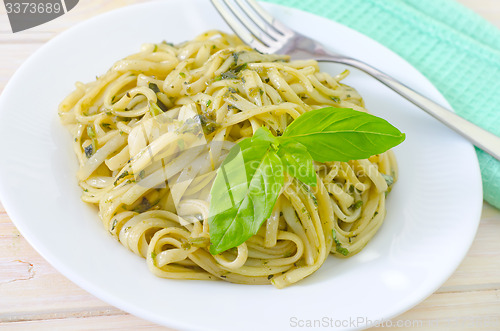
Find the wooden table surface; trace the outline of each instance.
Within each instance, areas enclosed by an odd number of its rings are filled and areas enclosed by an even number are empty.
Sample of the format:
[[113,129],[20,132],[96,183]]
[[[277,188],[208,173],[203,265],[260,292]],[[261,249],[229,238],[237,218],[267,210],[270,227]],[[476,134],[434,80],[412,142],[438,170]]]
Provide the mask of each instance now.
[[[26,241],[13,224],[0,203],[0,329],[13,330],[135,330],[143,328],[150,330],[170,330],[124,312],[98,299],[81,289],[63,276],[45,261]],[[414,308],[392,320],[411,321],[423,321],[413,324],[419,329],[463,329],[500,330],[500,211],[484,203],[479,229],[475,240],[464,261],[448,281],[432,295]],[[10,78],[25,59],[51,38],[81,21],[112,9],[148,0],[80,0],[78,6],[67,14],[53,21],[21,33],[12,34],[4,7],[0,4],[0,93]],[[475,11],[500,28],[500,0],[458,0]]]

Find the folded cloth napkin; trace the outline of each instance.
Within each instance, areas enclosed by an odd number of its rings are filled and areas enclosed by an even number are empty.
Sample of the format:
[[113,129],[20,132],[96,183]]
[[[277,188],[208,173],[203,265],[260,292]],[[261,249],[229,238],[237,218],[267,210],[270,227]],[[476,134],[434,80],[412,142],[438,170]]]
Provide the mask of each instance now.
[[[334,20],[371,37],[403,57],[428,78],[446,98],[457,114],[493,133],[500,136],[500,30],[479,16],[453,0],[266,0],[266,1],[303,10]],[[500,162],[481,150],[476,148],[481,170],[485,200],[500,209]]]

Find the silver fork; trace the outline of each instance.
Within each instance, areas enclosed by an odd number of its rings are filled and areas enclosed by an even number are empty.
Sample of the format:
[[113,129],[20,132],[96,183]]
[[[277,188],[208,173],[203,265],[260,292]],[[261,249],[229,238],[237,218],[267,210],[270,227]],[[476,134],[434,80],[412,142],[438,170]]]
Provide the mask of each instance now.
[[289,54],[292,59],[314,59],[318,61],[331,62],[345,64],[356,68],[370,75],[437,119],[466,138],[478,147],[500,160],[500,137],[493,134],[475,125],[410,88],[395,79],[375,68],[359,60],[326,50],[321,44],[312,39],[292,30],[277,20],[268,13],[254,0],[211,0],[214,6],[227,23],[243,42],[262,53]]

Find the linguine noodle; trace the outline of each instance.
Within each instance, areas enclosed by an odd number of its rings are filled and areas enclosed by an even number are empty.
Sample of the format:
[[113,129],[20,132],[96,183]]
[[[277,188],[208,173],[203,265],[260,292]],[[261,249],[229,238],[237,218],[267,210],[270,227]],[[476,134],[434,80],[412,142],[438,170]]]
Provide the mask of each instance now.
[[316,60],[291,61],[285,56],[260,54],[250,49],[234,36],[211,30],[190,41],[175,46],[165,43],[144,45],[141,51],[115,63],[110,70],[92,83],[76,83],[76,89],[60,104],[59,115],[74,137],[74,150],[80,166],[77,174],[83,201],[98,206],[99,216],[108,232],[124,246],[145,259],[150,270],[159,277],[175,279],[217,279],[246,284],[272,284],[279,288],[295,283],[316,271],[330,254],[343,258],[358,253],[375,234],[384,220],[386,196],[397,176],[396,162],[391,150],[361,161],[314,163],[318,179],[317,187],[310,187],[285,174],[285,183],[270,218],[264,223],[257,234],[238,247],[214,256],[209,253],[210,238],[208,226],[209,194],[217,169],[235,143],[252,135],[260,126],[265,126],[275,135],[280,135],[293,120],[307,111],[328,106],[366,111],[361,97],[355,90],[341,82],[348,74],[348,70],[335,77],[320,71]]

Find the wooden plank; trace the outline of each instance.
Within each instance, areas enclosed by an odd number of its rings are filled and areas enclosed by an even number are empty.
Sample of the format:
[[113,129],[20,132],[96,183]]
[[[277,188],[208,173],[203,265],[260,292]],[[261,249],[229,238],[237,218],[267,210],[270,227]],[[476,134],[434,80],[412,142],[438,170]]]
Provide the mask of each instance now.
[[475,12],[490,22],[497,27],[500,28],[500,6],[498,0],[459,0],[457,1]]
[[[434,294],[416,307],[385,324],[385,325],[394,327],[384,327],[383,330],[401,330],[403,327],[397,327],[398,323],[405,326],[404,330],[425,330],[429,329],[442,330],[500,330],[500,290],[479,291],[475,291],[458,293],[440,293]],[[369,330],[380,330],[380,328],[373,328]]]
[[170,331],[174,330],[165,327],[159,326],[153,323],[142,320],[131,315],[114,315],[112,316],[101,316],[79,317],[66,318],[35,321],[27,321],[11,323],[0,323],[0,330],[18,331],[45,330],[49,331],[56,330],[75,331],[85,330],[89,331],[94,330],[121,330],[119,331],[133,330]]
[[[481,330],[500,330],[500,307],[498,290],[494,291],[486,291],[462,293],[443,293],[435,294],[413,309],[389,322],[385,322],[384,326],[392,325],[395,327],[384,327],[383,330],[394,330],[403,328],[397,323],[402,323],[406,329],[415,330],[419,329],[456,330],[474,329]],[[142,329],[167,331],[172,329],[162,327],[126,314],[119,315],[94,316],[89,313],[89,316],[57,318],[45,320],[25,321],[6,323],[0,323],[0,330],[116,330],[133,330]],[[284,321],[283,328],[288,326],[288,321]],[[332,318],[335,316],[332,311]],[[381,328],[372,328],[376,330]]]
[[[78,287],[60,274],[33,250],[11,222],[0,203],[0,330],[115,330],[135,330],[140,329],[169,330],[128,314],[103,302]],[[479,229],[475,240],[467,256],[453,275],[437,292],[409,311],[397,317],[391,321],[417,321],[412,329],[465,329],[500,330],[500,226],[500,212],[485,204]],[[12,34],[3,7],[0,3],[0,92],[18,67],[38,48],[59,33],[90,17],[121,7],[150,0],[81,0],[76,8],[60,18],[28,31]],[[458,0],[499,27],[500,23],[500,7],[497,0]]]
[[24,319],[28,316],[44,315],[53,312],[70,312],[82,308],[94,310],[110,309],[109,305],[101,301],[78,287],[58,272],[43,259],[27,242],[11,222],[4,210],[0,206],[0,321],[8,319],[15,320]]
[[483,206],[483,211],[479,228],[474,241],[466,257],[459,267],[452,276],[438,291],[439,292],[473,291],[491,289],[500,289],[500,212],[486,203]]
[[[0,300],[0,321],[20,328],[32,325],[29,321],[70,320],[77,317],[85,317],[91,324],[90,318],[109,316],[125,315],[119,310],[110,306],[82,290],[61,275],[33,250],[10,221],[2,207],[0,205],[0,297],[9,299],[5,301]],[[460,317],[460,312],[455,313],[447,305],[447,299],[451,300],[448,305],[455,308],[457,303],[478,314],[490,314],[489,306],[497,308],[500,304],[499,292],[500,268],[500,244],[498,240],[500,236],[500,213],[487,205],[485,205],[482,219],[475,242],[466,258],[454,274],[439,291],[414,309],[397,318],[428,316],[421,311],[434,309],[445,318]],[[486,306],[477,305],[478,302],[488,302]]]

